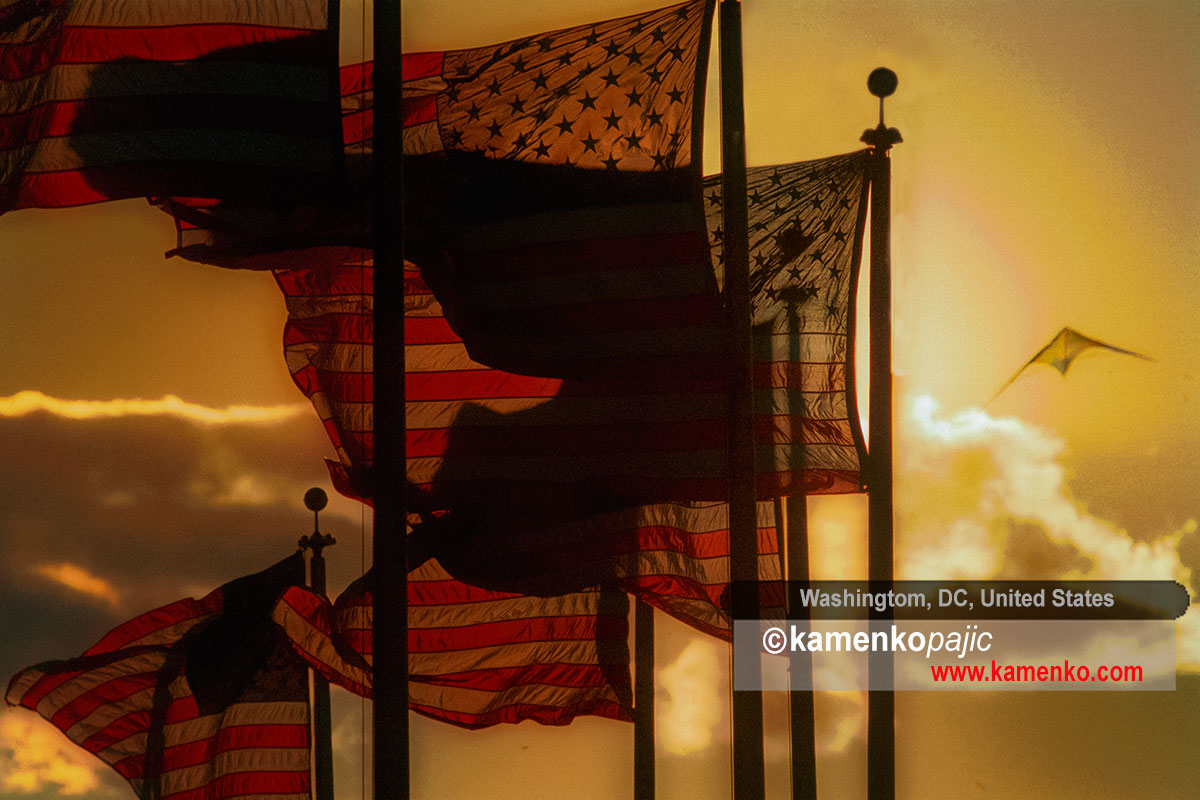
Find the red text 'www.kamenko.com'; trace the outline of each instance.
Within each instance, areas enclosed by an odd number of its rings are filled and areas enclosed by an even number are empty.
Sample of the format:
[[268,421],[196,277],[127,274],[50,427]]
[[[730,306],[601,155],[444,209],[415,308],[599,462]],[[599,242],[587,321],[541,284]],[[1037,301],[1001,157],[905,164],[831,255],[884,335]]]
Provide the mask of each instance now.
[[1076,665],[1066,661],[1059,665],[1002,664],[992,659],[990,665],[948,665],[930,666],[933,682],[938,683],[1139,683],[1144,680],[1142,666],[1119,665],[1091,667],[1084,665]]

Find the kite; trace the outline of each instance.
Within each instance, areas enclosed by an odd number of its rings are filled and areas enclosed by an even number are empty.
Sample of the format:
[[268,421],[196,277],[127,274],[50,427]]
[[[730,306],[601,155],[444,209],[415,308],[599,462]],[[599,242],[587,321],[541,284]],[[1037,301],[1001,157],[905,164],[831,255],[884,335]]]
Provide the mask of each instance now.
[[1058,370],[1064,376],[1076,357],[1086,350],[1096,347],[1150,361],[1155,360],[1144,355],[1087,337],[1068,327],[1064,327],[1055,337],[1017,371],[997,392],[993,399],[1001,393],[1018,378],[1026,368],[1035,363],[1045,364]]

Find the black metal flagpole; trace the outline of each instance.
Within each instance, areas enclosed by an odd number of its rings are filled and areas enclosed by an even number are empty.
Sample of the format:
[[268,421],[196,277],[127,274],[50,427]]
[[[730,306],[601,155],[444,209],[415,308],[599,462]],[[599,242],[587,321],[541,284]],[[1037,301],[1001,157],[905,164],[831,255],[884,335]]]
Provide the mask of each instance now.
[[[868,541],[868,575],[873,591],[889,591],[894,578],[892,456],[891,291],[890,256],[890,147],[902,140],[898,130],[884,126],[883,100],[894,92],[898,83],[896,75],[888,69],[878,68],[868,77],[868,89],[880,99],[880,121],[876,128],[865,131],[861,140],[874,148],[871,169],[870,358]],[[869,658],[870,682],[875,689],[868,692],[868,726],[867,763],[869,800],[892,800],[895,796],[895,697],[892,689],[894,664],[890,653],[873,654]],[[873,622],[891,615],[872,615]]]
[[654,800],[656,791],[654,692],[654,611],[652,606],[639,599],[635,602],[635,631],[634,650],[635,656],[634,719],[634,800]]
[[[730,416],[729,463],[730,491],[729,518],[733,617],[743,619],[758,618],[758,549],[752,414],[752,334],[749,287],[749,259],[744,108],[742,73],[741,12],[739,0],[722,0],[720,7],[720,28],[723,227],[724,231],[725,289],[730,331]],[[761,800],[765,792],[762,728],[762,694],[756,691],[733,691],[732,700],[734,800]]]
[[[789,655],[789,670],[791,685],[789,696],[789,711],[791,742],[791,780],[793,800],[816,800],[816,767],[814,694],[811,688],[801,689],[796,687],[801,684],[812,685],[812,655],[807,652],[792,651]],[[787,562],[788,566],[787,617],[793,624],[802,625],[810,618],[809,610],[801,598],[802,583],[809,580],[807,513],[807,496],[798,492],[785,498]]]
[[[328,680],[313,670],[313,728],[314,800],[334,800],[334,791],[332,759],[330,689]],[[319,531],[319,512],[326,506],[328,498],[323,490],[313,487],[304,494],[304,505],[314,513],[314,528],[311,535],[301,537],[297,546],[311,551],[309,570],[309,588],[322,596],[327,592],[325,562],[322,552],[325,547],[336,543],[336,539]]]
[[[799,690],[798,685],[812,685],[812,656],[806,651],[790,651],[789,656],[789,710],[792,800],[816,800],[816,769],[814,696],[811,689]],[[776,523],[781,529],[781,555],[786,565],[785,578],[787,582],[786,602],[787,618],[792,624],[803,625],[809,620],[810,613],[802,598],[802,583],[809,581],[807,497],[802,486],[777,502]],[[789,287],[782,291],[787,310],[789,361],[795,363],[801,362],[799,306],[809,297],[804,291]],[[801,418],[798,445],[793,452],[799,463],[790,466],[803,477],[806,467],[806,455],[803,442],[803,420],[807,413],[801,399],[799,408],[789,408],[789,414]]]
[[373,343],[374,391],[374,462],[370,488],[374,501],[373,570],[373,690],[374,797],[380,800],[407,800],[410,796],[408,697],[406,516],[404,491],[405,479],[404,325],[402,152],[401,93],[401,3],[397,0],[374,0],[374,142],[373,153],[374,243]]

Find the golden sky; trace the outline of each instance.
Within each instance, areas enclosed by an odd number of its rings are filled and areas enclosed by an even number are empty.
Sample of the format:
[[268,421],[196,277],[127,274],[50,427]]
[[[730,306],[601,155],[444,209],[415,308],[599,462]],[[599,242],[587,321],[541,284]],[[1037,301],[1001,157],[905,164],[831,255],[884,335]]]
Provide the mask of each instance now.
[[[1193,582],[1200,569],[1197,367],[1200,362],[1200,151],[1191,140],[1200,122],[1200,7],[1189,0],[988,1],[743,0],[748,159],[755,166],[852,151],[879,111],[864,84],[871,69],[886,64],[900,75],[886,118],[905,138],[893,151],[894,370],[896,375],[898,574],[909,577],[1160,577]],[[281,558],[312,523],[298,501],[307,485],[325,484],[325,435],[289,379],[281,357],[282,303],[270,277],[162,259],[174,238],[169,219],[138,200],[77,209],[15,212],[0,218],[0,495],[0,622],[4,675],[42,659],[74,656],[114,624],[158,603],[197,593]],[[904,694],[897,700],[899,798],[1189,798],[1200,740],[1200,632],[1194,622],[1181,629],[1179,688],[1173,693]],[[420,719],[414,722],[414,796],[426,798],[628,797],[632,758],[629,726],[584,719],[563,730],[522,724],[472,734]],[[726,650],[659,616],[659,788],[663,800],[727,797]],[[462,48],[645,10],[645,1],[480,3],[475,0],[404,0],[405,50]],[[1,711],[0,799],[128,797],[125,786],[28,715]],[[860,797],[863,784],[863,701],[857,695],[818,698],[821,797]],[[862,498],[821,498],[810,505],[814,568],[823,578],[854,575],[863,563]],[[1099,351],[1079,359],[1066,376],[1035,365],[994,401],[996,390],[1063,326],[1154,358],[1154,363]],[[340,544],[328,554],[334,592],[359,573],[363,518],[350,501],[335,501],[327,519]],[[360,702],[342,695],[335,706],[340,797],[359,797]],[[786,740],[776,698],[768,725],[769,785],[779,798],[786,789]],[[358,61],[362,4],[343,0],[344,61]],[[709,87],[706,172],[718,171],[716,83]]]

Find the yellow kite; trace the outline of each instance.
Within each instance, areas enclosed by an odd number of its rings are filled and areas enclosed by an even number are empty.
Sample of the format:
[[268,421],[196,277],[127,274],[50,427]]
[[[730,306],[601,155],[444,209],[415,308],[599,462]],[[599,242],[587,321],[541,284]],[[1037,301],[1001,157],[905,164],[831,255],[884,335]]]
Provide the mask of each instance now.
[[1089,348],[1097,347],[1151,361],[1154,359],[1141,354],[1087,337],[1068,327],[1064,327],[1055,337],[1025,364],[1004,384],[996,394],[997,396],[1016,380],[1025,369],[1035,363],[1045,364],[1058,370],[1064,376],[1075,358]]

